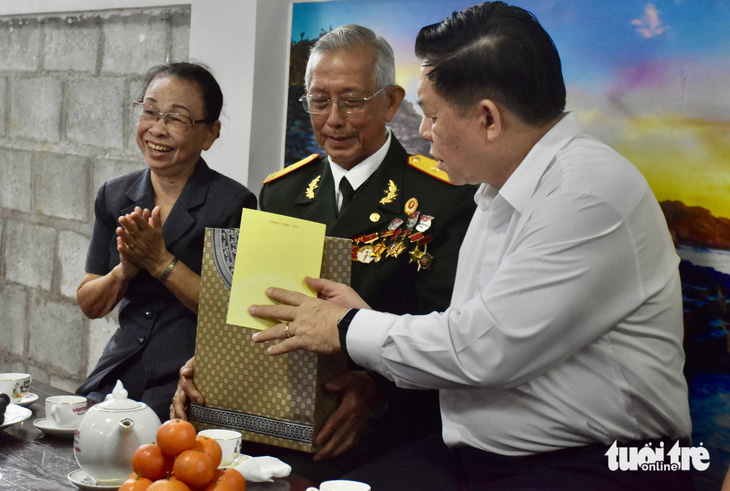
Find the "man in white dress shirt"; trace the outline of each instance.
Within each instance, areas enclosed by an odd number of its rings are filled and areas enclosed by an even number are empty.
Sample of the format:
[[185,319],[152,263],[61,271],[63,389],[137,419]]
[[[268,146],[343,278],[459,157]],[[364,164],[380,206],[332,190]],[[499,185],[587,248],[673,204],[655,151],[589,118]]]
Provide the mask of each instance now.
[[414,443],[349,475],[383,489],[689,489],[692,481],[690,472],[609,471],[607,452],[613,443],[631,447],[688,445],[691,429],[686,383],[682,371],[684,362],[681,290],[677,257],[661,209],[642,175],[625,158],[583,131],[575,115],[565,112],[565,89],[559,56],[551,39],[530,12],[495,1],[457,12],[441,23],[423,28],[416,41],[416,54],[424,60],[418,92],[424,114],[420,135],[431,143],[431,154],[456,184],[482,184],[476,196],[477,208],[460,251],[451,305],[446,312],[415,316],[373,312],[352,290],[325,280],[307,280],[329,302],[277,289],[267,292],[280,306],[252,306],[253,315],[280,319],[284,323],[254,335],[255,342],[282,340],[268,349],[272,355],[300,349],[326,353],[344,350],[357,364],[378,372],[404,388],[439,388],[443,428],[441,437]]

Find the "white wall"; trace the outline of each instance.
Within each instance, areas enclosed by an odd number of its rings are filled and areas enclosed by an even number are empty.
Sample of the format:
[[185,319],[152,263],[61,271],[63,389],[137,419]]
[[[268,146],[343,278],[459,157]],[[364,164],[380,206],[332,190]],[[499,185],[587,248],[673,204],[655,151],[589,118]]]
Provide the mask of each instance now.
[[181,0],[85,0],[0,0],[0,15],[21,15],[94,11],[133,8],[154,7],[176,5],[186,5],[191,2]]
[[223,115],[221,119],[223,126],[221,137],[205,155],[206,161],[217,170],[243,183],[248,185],[250,140],[253,91],[257,0],[191,0],[190,60],[203,62],[211,67],[222,89],[224,97]]
[[206,155],[210,165],[221,172],[246,184],[257,194],[264,176],[283,165],[284,128],[288,74],[288,57],[290,38],[291,14],[290,0],[23,0],[0,0],[0,15],[26,15],[128,9],[190,4],[191,10],[190,59],[204,62],[211,67],[222,88],[225,100],[222,137]]
[[287,0],[192,0],[190,48],[191,59],[198,58],[213,67],[227,101],[224,110],[228,118],[221,121],[230,128],[209,152],[211,162],[225,161],[220,168],[226,174],[243,182],[258,195],[261,184],[268,174],[282,167],[284,159],[284,128],[289,67],[289,53],[291,21],[291,2]]

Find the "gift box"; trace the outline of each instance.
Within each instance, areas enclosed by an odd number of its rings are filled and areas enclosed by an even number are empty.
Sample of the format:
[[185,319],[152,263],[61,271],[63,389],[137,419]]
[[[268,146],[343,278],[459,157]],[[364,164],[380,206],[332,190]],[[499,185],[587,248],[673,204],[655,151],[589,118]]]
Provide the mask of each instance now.
[[[206,406],[191,404],[190,420],[198,430],[209,428],[231,428],[241,432],[244,440],[314,453],[313,437],[337,407],[338,395],[324,391],[323,385],[326,380],[348,368],[343,354],[323,355],[300,351],[277,356],[266,354],[267,344],[254,344],[250,338],[257,330],[226,323],[239,231],[234,229],[207,229],[206,233],[202,268],[195,357],[195,384],[206,400]],[[325,237],[321,277],[348,284],[350,280],[351,240]]]

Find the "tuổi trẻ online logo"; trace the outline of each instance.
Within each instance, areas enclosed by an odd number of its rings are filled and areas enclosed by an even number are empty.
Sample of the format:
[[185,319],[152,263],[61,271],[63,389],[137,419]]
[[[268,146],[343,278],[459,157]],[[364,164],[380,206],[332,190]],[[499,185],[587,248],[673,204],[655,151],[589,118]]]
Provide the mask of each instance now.
[[673,471],[706,470],[710,464],[710,458],[709,451],[701,444],[697,447],[681,447],[678,440],[667,452],[663,441],[656,446],[651,443],[647,443],[643,447],[627,446],[621,446],[615,441],[605,454],[607,457],[609,470],[614,471]]

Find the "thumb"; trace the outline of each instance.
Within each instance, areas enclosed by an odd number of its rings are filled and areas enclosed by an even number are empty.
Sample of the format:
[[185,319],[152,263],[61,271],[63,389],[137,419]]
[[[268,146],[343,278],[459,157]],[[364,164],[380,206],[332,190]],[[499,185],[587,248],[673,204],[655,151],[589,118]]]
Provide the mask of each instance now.
[[308,286],[314,290],[318,292],[321,292],[325,285],[325,280],[324,280],[320,278],[314,278],[307,276],[306,275],[305,280],[305,281]]
[[152,211],[151,216],[149,222],[150,226],[154,227],[155,228],[160,228],[161,226],[161,211],[159,206],[155,206],[153,210]]
[[343,372],[343,373],[330,378],[325,382],[324,387],[325,391],[336,393],[345,391],[347,387],[348,383],[348,377],[347,372]]
[[305,281],[308,286],[320,294],[320,298],[329,298],[332,294],[336,292],[336,289],[339,283],[326,279],[318,278],[305,277]]

